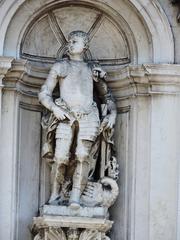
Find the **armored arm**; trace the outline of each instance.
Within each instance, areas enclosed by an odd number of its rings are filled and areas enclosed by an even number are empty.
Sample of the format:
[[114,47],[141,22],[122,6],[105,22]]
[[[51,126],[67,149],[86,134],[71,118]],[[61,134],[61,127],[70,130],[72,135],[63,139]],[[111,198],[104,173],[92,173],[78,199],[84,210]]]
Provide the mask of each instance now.
[[50,71],[48,76],[44,84],[43,84],[39,93],[39,100],[43,106],[47,108],[49,110],[53,112],[53,110],[56,106],[54,102],[53,101],[52,94],[54,89],[56,85],[58,80],[57,79],[58,74],[57,71],[57,64],[54,64]]
[[[62,76],[61,77],[65,76],[65,64],[61,63],[55,63],[51,69],[47,78],[45,82],[42,86],[39,95],[39,100],[42,104],[44,106],[53,113],[55,117],[59,120],[69,119],[70,120],[71,118],[68,113],[67,111],[66,111],[61,107],[57,105],[53,102],[52,94],[55,87],[58,81],[58,76]],[[61,69],[61,74],[60,72]]]
[[97,63],[95,67],[92,67],[93,75],[94,82],[96,90],[101,101],[101,103],[106,104],[107,108],[107,114],[111,115],[112,118],[113,116],[115,120],[117,113],[115,101],[115,99],[114,99],[110,90],[108,87],[105,78],[106,80],[106,73]]
[[105,111],[104,115],[102,110],[102,112],[103,118],[101,124],[100,130],[102,134],[101,143],[101,156],[100,171],[100,175],[102,179],[105,175],[106,177],[106,172],[108,172],[108,176],[112,178],[116,179],[118,175],[118,166],[114,150],[114,141],[113,137],[115,121],[116,121],[117,111],[115,101],[109,88],[108,87],[106,82],[104,78],[99,78],[97,82],[95,82],[96,90],[100,99],[102,105],[103,103],[106,107],[106,111]]
[[108,118],[111,118],[115,124],[116,114],[117,116],[117,111],[116,107],[115,100],[113,97],[111,92],[107,85],[107,84],[104,78],[98,78],[100,79],[96,82],[95,83],[95,87],[99,97],[102,104],[106,104],[107,106],[107,114]]

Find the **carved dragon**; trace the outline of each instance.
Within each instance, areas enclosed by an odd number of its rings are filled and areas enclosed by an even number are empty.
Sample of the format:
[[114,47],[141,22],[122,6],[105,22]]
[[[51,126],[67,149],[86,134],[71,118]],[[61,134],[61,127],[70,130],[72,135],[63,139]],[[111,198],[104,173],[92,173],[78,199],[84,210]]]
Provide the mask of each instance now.
[[108,177],[104,177],[100,182],[88,182],[86,187],[81,197],[81,201],[83,205],[91,207],[100,206],[102,206],[108,208],[113,205],[118,195],[119,191],[118,185],[114,179]]

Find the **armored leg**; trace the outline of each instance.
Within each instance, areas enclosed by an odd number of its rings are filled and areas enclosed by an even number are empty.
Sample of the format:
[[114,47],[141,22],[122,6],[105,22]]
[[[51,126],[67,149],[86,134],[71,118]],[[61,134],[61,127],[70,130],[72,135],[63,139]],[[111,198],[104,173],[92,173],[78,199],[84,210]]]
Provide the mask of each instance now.
[[[51,195],[49,200],[49,204],[57,204],[57,200],[58,200],[61,188],[63,184],[65,175],[66,167],[68,165],[69,159],[69,154],[72,141],[72,132],[73,131],[69,132],[69,135],[65,135],[63,139],[62,133],[61,131],[61,135],[57,134],[56,135],[58,137],[62,137],[60,138],[56,138],[56,145],[54,159],[54,163],[52,167],[51,174]],[[59,129],[57,129],[57,133],[58,133]]]
[[55,161],[55,162],[52,167],[51,174],[51,194],[50,198],[48,202],[50,204],[55,205],[59,197],[61,187],[64,181],[64,180],[66,165],[62,163],[62,164]]
[[87,183],[89,171],[89,155],[92,145],[92,141],[80,140],[79,139],[76,151],[77,162],[77,166],[75,172],[73,176],[73,185],[71,194],[70,199],[70,207],[73,208],[79,208],[80,204],[80,197]]

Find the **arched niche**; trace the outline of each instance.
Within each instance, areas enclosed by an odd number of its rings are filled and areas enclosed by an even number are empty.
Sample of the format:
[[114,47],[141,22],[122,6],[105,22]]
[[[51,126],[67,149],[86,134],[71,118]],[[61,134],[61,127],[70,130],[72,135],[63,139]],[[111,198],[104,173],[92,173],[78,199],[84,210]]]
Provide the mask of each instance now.
[[[41,34],[43,30],[38,31],[38,24],[42,24],[45,28],[46,23],[49,13],[53,13],[54,16],[57,17],[57,22],[61,20],[61,26],[63,21],[58,16],[58,12],[68,12],[68,7],[74,8],[78,6],[85,9],[85,12],[91,13],[91,19],[89,19],[89,23],[93,24],[93,16],[100,14],[102,14],[106,22],[104,28],[107,32],[108,23],[111,31],[106,34],[107,39],[101,39],[104,33],[97,32],[96,39],[99,38],[95,43],[93,57],[103,59],[107,61],[107,55],[110,51],[109,58],[117,59],[116,63],[121,61],[117,61],[124,58],[128,59],[131,64],[153,63],[172,63],[174,60],[174,48],[171,30],[167,19],[163,11],[157,1],[149,1],[125,0],[127,1],[118,0],[107,2],[103,0],[95,1],[90,0],[72,1],[61,1],[63,0],[53,1],[48,0],[40,1],[31,0],[29,1],[21,0],[18,4],[11,1],[11,5],[7,0],[6,5],[9,3],[9,9],[5,17],[2,21],[2,27],[3,32],[2,37],[4,40],[0,47],[1,52],[7,56],[21,57],[24,54],[38,56],[37,54],[34,55],[32,44],[27,42],[25,36],[36,31],[37,31],[37,34]],[[56,39],[50,34],[52,36],[53,50],[50,55],[50,60],[55,57],[56,51],[60,49]],[[103,43],[107,47],[106,41],[113,44],[107,48],[108,52],[105,52]],[[31,45],[32,53],[27,51],[28,44]],[[44,47],[45,52],[37,53],[46,57],[46,51]],[[88,21],[88,17],[84,23],[84,20],[82,17],[81,26]],[[112,57],[111,54],[116,47],[116,51]],[[48,43],[42,41],[42,47]],[[44,34],[47,34],[47,29],[44,30]],[[11,15],[11,21],[7,20]],[[111,34],[111,39],[107,36]],[[70,19],[74,19],[72,15]],[[50,30],[52,33],[52,25]],[[114,43],[113,50],[111,50]],[[73,24],[76,26],[74,21]],[[93,52],[92,46],[91,51]]]
[[127,39],[126,35],[120,25],[104,12],[99,9],[87,5],[69,4],[55,6],[51,9],[47,9],[47,11],[36,18],[29,26],[23,37],[20,48],[20,57],[29,59],[30,61],[43,62],[53,62],[57,59],[62,58],[62,57],[66,50],[67,39],[69,32],[76,30],[81,30],[89,33],[90,39],[90,46],[88,52],[86,53],[88,60],[98,60],[103,64],[109,64],[113,65],[122,64],[126,64],[131,62],[131,55],[136,57],[132,39]]
[[[118,89],[118,84],[124,84],[119,75],[123,76],[124,72],[120,72],[119,68],[115,68],[117,64],[169,63],[173,63],[174,59],[174,47],[172,33],[167,19],[157,0],[84,0],[68,1],[70,0],[58,0],[54,1],[50,0],[8,0],[0,2],[1,11],[0,22],[1,41],[0,42],[0,54],[6,56],[12,56],[16,58],[24,58],[28,59],[36,64],[41,63],[47,63],[55,61],[61,47],[65,41],[57,40],[61,36],[67,37],[68,32],[78,27],[84,30],[89,31],[96,22],[101,24],[97,31],[92,39],[90,49],[91,54],[94,59],[99,59],[103,61],[118,72],[118,75],[111,71],[111,75],[114,85],[114,90]],[[9,179],[14,184],[10,190],[13,194],[13,201],[9,200],[8,204],[12,206],[10,210],[8,224],[4,223],[2,239],[8,238],[6,232],[8,231],[6,226],[12,223],[14,218],[16,222],[12,224],[15,233],[12,233],[9,229],[9,234],[19,240],[26,239],[32,239],[28,228],[39,207],[46,201],[49,194],[46,188],[47,183],[45,163],[40,163],[40,123],[41,113],[37,106],[37,91],[46,76],[46,70],[40,71],[37,68],[34,75],[29,77],[28,74],[32,69],[30,65],[27,74],[21,73],[17,75],[15,70],[10,71],[9,82],[9,90],[7,87],[7,78],[5,83],[6,85],[3,96],[3,101],[6,101],[10,110],[5,112],[9,113],[9,119],[4,118],[7,125],[6,129],[12,132],[18,132],[13,139],[17,139],[17,143],[12,143],[13,150],[18,152],[17,159],[12,158],[12,162],[18,162],[17,171],[14,167],[12,171],[13,180]],[[135,224],[133,220],[135,209],[130,199],[132,194],[128,197],[126,192],[121,194],[121,199],[118,203],[122,208],[121,214],[115,208],[114,213],[116,224],[114,234],[119,232],[123,240],[133,234]],[[127,160],[128,156],[124,153],[124,143],[129,141],[127,133],[131,130],[127,124],[130,117],[129,110],[129,103],[124,102],[122,108],[123,114],[119,117],[116,134],[120,132],[120,125],[123,130],[121,139],[116,138],[119,146],[119,153],[122,154],[121,158]],[[72,21],[74,12],[71,15],[72,18],[68,25],[67,12],[73,11],[78,8],[81,15],[86,12],[85,20],[79,18],[77,22]],[[127,74],[129,82],[133,89],[136,83],[130,79],[138,78],[143,75],[141,70],[134,71],[132,67]],[[14,102],[12,91],[12,80],[20,82],[13,89],[17,89],[18,93],[17,95],[18,101]],[[7,126],[13,119],[15,110],[17,113],[17,125]],[[23,69],[21,61],[13,65],[19,71]],[[120,181],[125,185],[124,190],[132,186],[124,181]],[[104,34],[103,30],[107,30],[107,26],[113,34]],[[128,91],[126,85],[120,88],[123,93]],[[57,27],[63,30],[63,35],[59,35],[60,31],[55,32]],[[117,48],[117,52],[113,51],[103,51],[107,47],[113,50]],[[148,68],[144,65],[145,75],[149,73]],[[20,147],[23,143],[31,143],[25,147]],[[46,43],[46,34],[50,38]],[[39,181],[42,187],[39,193]],[[103,38],[104,35],[108,36],[108,40]],[[47,46],[53,46],[53,49],[48,49]],[[131,116],[136,114],[133,109]],[[31,125],[32,129],[27,128],[27,125]],[[123,63],[122,59],[129,60]],[[39,170],[39,169],[42,169],[42,177]],[[134,148],[131,154],[134,156]],[[131,206],[132,208],[132,216],[128,216],[131,214]],[[65,22],[63,24],[63,13]],[[40,41],[41,36],[44,42]],[[135,73],[132,78],[131,73]],[[32,162],[32,152],[34,160]],[[10,153],[13,152],[10,147]],[[104,27],[102,31],[100,27]],[[110,42],[111,46],[107,46]],[[18,191],[16,195],[16,187]],[[119,99],[122,99],[120,94]],[[122,174],[126,171],[121,171]],[[104,19],[103,23],[100,22]]]

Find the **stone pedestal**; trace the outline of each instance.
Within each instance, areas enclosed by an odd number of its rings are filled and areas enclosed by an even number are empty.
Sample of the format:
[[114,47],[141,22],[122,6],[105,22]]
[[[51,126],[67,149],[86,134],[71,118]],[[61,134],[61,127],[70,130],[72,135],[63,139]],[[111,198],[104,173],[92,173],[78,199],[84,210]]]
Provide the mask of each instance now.
[[[113,222],[105,218],[105,216],[97,217],[92,217],[92,211],[97,211],[97,215],[99,209],[97,208],[92,209],[82,208],[78,210],[71,210],[67,207],[58,207],[50,206],[48,210],[45,206],[44,212],[48,213],[50,212],[54,213],[55,209],[57,213],[71,213],[72,216],[59,216],[54,214],[50,215],[43,214],[39,217],[33,218],[33,232],[36,234],[34,240],[79,240],[106,240],[110,239],[105,234],[111,229]],[[77,215],[89,215],[89,217],[81,217]],[[89,210],[89,214],[88,211],[86,211]]]
[[71,209],[70,207],[64,206],[58,206],[48,205],[44,205],[40,210],[40,215],[42,216],[46,215],[53,216],[62,216],[79,217],[100,218],[104,218],[108,217],[109,213],[108,214],[108,209],[104,207],[80,207],[79,209],[75,210]]

